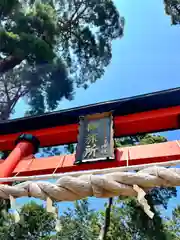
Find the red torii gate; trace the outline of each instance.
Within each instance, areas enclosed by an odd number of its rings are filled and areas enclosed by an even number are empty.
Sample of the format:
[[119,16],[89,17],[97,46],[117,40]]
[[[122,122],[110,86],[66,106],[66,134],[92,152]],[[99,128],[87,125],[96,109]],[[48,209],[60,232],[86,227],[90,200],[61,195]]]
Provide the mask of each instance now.
[[98,169],[131,165],[143,164],[176,160],[180,159],[180,141],[169,142],[150,145],[137,146],[121,148],[116,149],[115,154],[115,160],[74,165],[75,158],[74,155],[59,156],[44,158],[34,158],[33,154],[37,151],[39,143],[41,147],[72,143],[77,142],[78,128],[79,117],[96,113],[111,112],[113,116],[114,132],[114,137],[133,135],[151,132],[156,132],[179,129],[180,127],[180,88],[177,88],[145,95],[102,103],[43,115],[8,121],[0,124],[0,151],[12,150],[11,154],[4,160],[0,163],[0,177],[8,177],[16,175],[21,176],[25,176],[47,174],[52,174],[56,168],[56,173],[60,173],[84,170],[93,169]]

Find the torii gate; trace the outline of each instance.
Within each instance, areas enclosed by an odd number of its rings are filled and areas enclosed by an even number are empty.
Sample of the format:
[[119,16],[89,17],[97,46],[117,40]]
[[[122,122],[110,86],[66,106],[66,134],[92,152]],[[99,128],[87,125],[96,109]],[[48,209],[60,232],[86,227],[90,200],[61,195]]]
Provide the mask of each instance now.
[[[75,157],[74,155],[59,156],[43,158],[35,158],[31,160],[33,154],[37,151],[39,143],[41,147],[73,143],[77,142],[79,117],[81,116],[112,111],[114,126],[114,136],[116,137],[140,134],[143,133],[157,132],[169,130],[179,129],[180,125],[180,88],[176,88],[168,90],[119,100],[112,101],[56,112],[14,120],[9,120],[0,124],[0,151],[13,150],[6,160],[2,161],[0,165],[0,177],[8,177],[13,176],[18,173],[19,176],[26,176],[44,174],[51,174],[56,168],[56,173],[60,173],[83,170],[94,169],[101,169],[113,167],[127,166],[127,160],[129,165],[144,164],[156,162],[163,162],[171,160],[176,160],[180,159],[180,141],[176,141],[150,145],[136,146],[116,149],[115,160],[113,161],[96,162],[79,165],[74,165]],[[32,134],[32,138],[28,135],[21,134]],[[29,161],[32,163],[28,166]]]
[[[173,130],[180,128],[180,88],[177,88],[169,90],[128,98],[90,105],[67,110],[13,120],[9,120],[0,124],[0,151],[12,150],[9,156],[0,162],[0,179],[5,178],[5,182],[13,180],[8,177],[18,176],[21,180],[33,175],[40,176],[55,173],[64,173],[64,177],[68,175],[75,176],[79,175],[83,173],[87,174],[102,173],[116,173],[101,180],[101,176],[90,178],[86,177],[77,179],[79,186],[75,185],[75,181],[68,178],[63,178],[58,181],[58,188],[54,185],[48,186],[43,183],[39,189],[46,188],[41,194],[33,191],[30,193],[29,183],[20,186],[15,189],[14,187],[5,188],[9,195],[20,196],[34,196],[44,199],[47,191],[51,192],[54,187],[56,191],[49,195],[56,200],[74,200],[93,195],[99,197],[117,196],[121,194],[130,196],[138,192],[139,199],[143,199],[141,188],[139,191],[138,185],[145,189],[150,187],[169,184],[168,186],[180,185],[180,173],[177,168],[173,173],[168,169],[160,169],[157,174],[154,169],[143,170],[137,175],[126,173],[117,173],[125,169],[136,169],[137,165],[143,165],[162,162],[165,165],[176,163],[180,158],[180,141],[175,141],[150,145],[128,147],[115,149],[115,154],[113,159],[100,161],[91,161],[79,164],[75,164],[75,155],[68,155],[40,158],[34,158],[33,154],[37,152],[39,147],[51,146],[78,142],[79,126],[79,119],[83,116],[93,116],[97,114],[111,113],[114,135],[116,137]],[[166,173],[170,176],[166,182],[161,181],[164,177]],[[106,191],[100,194],[100,187],[105,187]],[[151,174],[147,180],[144,174]],[[8,195],[3,195],[4,198],[8,198]],[[55,193],[59,190],[59,196]],[[22,192],[18,192],[20,188]],[[0,186],[1,191],[2,185]]]

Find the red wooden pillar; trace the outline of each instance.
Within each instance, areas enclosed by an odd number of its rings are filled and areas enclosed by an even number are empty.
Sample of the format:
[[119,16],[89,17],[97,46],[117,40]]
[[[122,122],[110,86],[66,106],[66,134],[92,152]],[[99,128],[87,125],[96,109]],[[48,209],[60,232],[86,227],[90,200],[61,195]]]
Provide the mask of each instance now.
[[12,152],[9,155],[2,164],[0,170],[0,177],[11,177],[14,170],[19,162],[21,160],[24,158],[37,152],[39,146],[39,142],[38,139],[33,136],[29,134],[23,134],[19,136],[15,143],[16,145]]

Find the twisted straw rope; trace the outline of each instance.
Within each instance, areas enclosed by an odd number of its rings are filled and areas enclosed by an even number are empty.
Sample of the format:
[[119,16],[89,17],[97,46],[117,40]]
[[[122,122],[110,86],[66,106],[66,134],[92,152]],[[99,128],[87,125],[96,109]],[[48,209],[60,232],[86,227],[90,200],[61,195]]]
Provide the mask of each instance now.
[[18,184],[14,186],[10,186],[2,184],[0,184],[0,198],[8,199],[12,196],[16,198],[25,196],[39,198],[44,200],[48,197],[54,201],[72,201],[81,199],[90,196],[94,196],[98,198],[104,198],[118,196],[137,196],[138,189],[134,186],[138,186],[146,192],[151,188],[161,186],[165,187],[180,186],[180,168],[167,168],[154,166],[143,169],[137,172],[117,172],[109,173],[102,175],[84,175],[76,177],[69,176],[65,176],[58,179],[56,183],[45,182],[41,181],[37,182],[33,182],[29,181]]
[[151,211],[146,199],[144,198],[148,190],[154,187],[160,186],[167,187],[177,186],[180,185],[180,169],[176,168],[168,168],[155,166],[151,166],[141,170],[137,172],[113,172],[107,173],[103,175],[95,175],[91,174],[87,175],[82,175],[77,177],[69,176],[63,176],[58,179],[56,183],[44,182],[36,182],[28,181],[12,186],[0,184],[0,198],[10,199],[11,205],[11,209],[13,209],[13,213],[15,222],[19,222],[20,216],[16,209],[15,198],[26,196],[31,197],[39,198],[47,201],[47,211],[53,213],[57,219],[56,230],[59,231],[60,227],[59,221],[57,217],[57,212],[52,203],[54,201],[72,201],[81,199],[90,196],[94,196],[98,198],[105,198],[117,196],[137,196],[137,200],[143,208],[146,214],[151,218],[155,215]]

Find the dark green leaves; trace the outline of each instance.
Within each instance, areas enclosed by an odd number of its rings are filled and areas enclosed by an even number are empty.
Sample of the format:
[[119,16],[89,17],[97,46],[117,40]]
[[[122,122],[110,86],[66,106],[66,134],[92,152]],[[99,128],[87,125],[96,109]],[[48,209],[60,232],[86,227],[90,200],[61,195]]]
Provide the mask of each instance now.
[[0,3],[0,17],[1,15],[0,21],[5,20],[3,19],[10,16],[8,15],[12,15],[14,12],[19,6],[19,1],[17,0],[1,0]]
[[171,17],[171,21],[172,25],[175,25],[180,24],[180,4],[179,0],[164,0],[166,14],[167,14]]
[[[0,53],[3,59],[0,62],[0,72],[3,73],[9,70],[18,71],[12,68],[19,66],[20,74],[23,67],[28,76],[23,75],[23,80],[21,84],[25,90],[25,94],[18,94],[19,98],[26,96],[31,109],[29,113],[35,113],[40,114],[44,111],[56,109],[60,100],[64,97],[69,100],[73,99],[74,88],[79,87],[87,88],[89,84],[93,83],[104,75],[106,66],[110,63],[112,55],[111,45],[113,39],[123,36],[123,22],[112,0],[101,0],[97,1],[91,0],[46,1],[18,0],[8,1],[2,0],[0,7],[3,16],[8,15],[8,19],[4,17],[0,21],[1,26],[0,33]],[[7,102],[3,104],[3,109],[9,105],[14,107],[17,101],[11,103]],[[8,118],[13,109],[10,106],[11,112],[8,108],[4,118]],[[39,71],[39,65],[44,66],[45,71]],[[2,79],[8,79],[6,73]],[[17,96],[18,86],[14,95]]]
[[53,230],[54,230],[55,224],[55,219],[52,213],[46,213],[46,209],[39,205],[34,202],[31,202],[25,205],[24,205],[20,211],[20,218],[21,218],[19,223],[14,223],[13,220],[10,215],[7,216],[5,221],[1,224],[0,229],[0,236],[1,236],[3,240],[22,240],[26,239],[37,240],[42,239],[51,235]]

